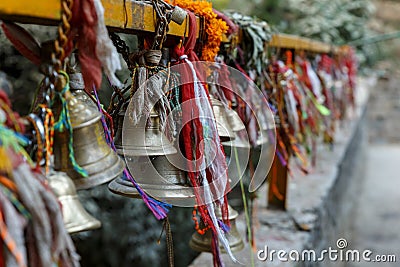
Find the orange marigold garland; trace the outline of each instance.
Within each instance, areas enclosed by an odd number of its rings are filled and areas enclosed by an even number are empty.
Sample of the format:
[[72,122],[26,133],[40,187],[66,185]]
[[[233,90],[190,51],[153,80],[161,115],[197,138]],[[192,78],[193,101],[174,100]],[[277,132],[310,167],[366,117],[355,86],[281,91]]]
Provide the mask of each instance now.
[[214,61],[216,55],[218,54],[223,35],[227,32],[229,28],[226,23],[222,20],[217,18],[217,14],[213,11],[212,7],[212,3],[205,0],[169,0],[172,4],[188,10],[204,18],[205,22],[205,30],[207,35],[207,39],[202,49],[202,54],[200,59],[206,61]]

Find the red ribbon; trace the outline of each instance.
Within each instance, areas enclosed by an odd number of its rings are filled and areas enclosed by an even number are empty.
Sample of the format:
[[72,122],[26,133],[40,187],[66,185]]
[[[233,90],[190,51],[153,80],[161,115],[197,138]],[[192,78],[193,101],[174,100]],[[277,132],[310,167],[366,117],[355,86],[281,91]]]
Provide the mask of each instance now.
[[73,51],[73,40],[75,40],[79,54],[78,56],[85,85],[86,91],[90,93],[93,87],[98,88],[101,86],[102,74],[101,63],[96,54],[96,28],[98,19],[93,0],[75,0],[72,8],[71,31],[69,38],[70,42],[65,50],[65,56],[67,56]]

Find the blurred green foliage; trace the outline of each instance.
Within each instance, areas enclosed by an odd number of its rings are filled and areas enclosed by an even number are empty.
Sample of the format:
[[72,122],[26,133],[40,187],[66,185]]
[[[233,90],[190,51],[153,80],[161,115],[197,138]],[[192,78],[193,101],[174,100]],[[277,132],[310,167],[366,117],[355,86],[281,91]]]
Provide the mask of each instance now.
[[[253,14],[269,22],[270,24],[275,25],[280,32],[289,33],[337,45],[343,45],[355,40],[367,38],[376,34],[367,26],[369,22],[373,17],[375,8],[370,0],[268,0],[263,1],[257,0],[252,0],[256,3],[252,11]],[[383,54],[379,50],[379,44],[372,47],[368,45],[360,45],[358,48],[360,62],[370,65],[382,58]]]
[[255,6],[254,14],[266,20],[277,27],[281,32],[290,33],[319,40],[330,43],[339,44],[343,44],[347,42],[365,37],[370,34],[367,24],[374,11],[374,7],[369,0],[289,0],[266,0]]

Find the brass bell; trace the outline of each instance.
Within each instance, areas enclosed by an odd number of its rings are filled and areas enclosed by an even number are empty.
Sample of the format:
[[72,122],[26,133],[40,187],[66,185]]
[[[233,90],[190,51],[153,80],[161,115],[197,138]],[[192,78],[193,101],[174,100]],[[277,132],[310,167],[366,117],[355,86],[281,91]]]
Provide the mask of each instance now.
[[256,141],[256,145],[259,146],[260,146],[269,142],[270,142],[270,140],[268,136],[268,132],[275,129],[276,126],[279,126],[280,123],[279,116],[275,116],[275,117],[268,118],[267,117],[265,121],[261,121],[260,129],[259,131],[258,138]]
[[[238,212],[229,205],[228,204],[229,219],[231,227],[229,232],[226,235],[230,247],[232,252],[241,251],[244,247],[244,243],[237,229],[236,224],[236,219],[238,216]],[[189,244],[192,249],[196,251],[203,252],[212,252],[212,245],[211,247],[212,240],[212,234],[210,229],[205,232],[204,236],[200,234],[197,231],[193,234]],[[220,219],[222,219],[222,215],[220,209],[216,209],[216,216]],[[226,253],[224,247],[220,244],[221,251]],[[204,228],[204,223],[199,224]]]
[[[256,146],[251,148],[250,155],[251,153],[251,162],[255,171],[253,174],[249,187],[250,192],[254,191],[257,188],[261,185],[268,173],[270,167],[274,158],[275,152],[275,145],[273,141],[275,137],[275,132],[268,132],[273,130],[273,128],[265,128],[260,130],[258,138],[256,141]],[[257,168],[261,163],[264,168]],[[268,136],[270,135],[274,136],[271,138]]]
[[210,97],[211,103],[215,118],[217,126],[217,129],[221,142],[229,141],[234,139],[235,138],[235,134],[234,134],[228,121],[224,105],[219,101],[214,98],[214,97],[210,95]]
[[[128,157],[145,156],[150,156],[165,155],[177,153],[176,149],[173,145],[159,128],[160,123],[159,120],[159,116],[153,109],[150,114],[149,119],[149,123],[144,127],[142,122],[135,126],[127,117],[125,120],[124,111],[120,112],[118,119],[118,128],[115,135],[114,143],[118,154]],[[129,124],[126,127],[125,123]]]
[[66,173],[62,172],[54,172],[49,176],[48,181],[50,187],[58,199],[62,206],[62,211],[64,223],[68,233],[74,233],[96,229],[101,227],[101,222],[95,218],[90,215],[84,208],[80,202],[77,194],[75,186],[72,180]]
[[[268,161],[265,159],[272,159],[271,156],[274,152],[274,148],[275,148],[271,142],[272,139],[269,136],[271,130],[272,132],[275,128],[275,125],[279,125],[279,117],[276,116],[273,121],[270,119],[266,121],[261,122],[260,129],[258,133],[258,137],[256,141],[256,146],[251,148],[252,159],[254,166],[257,166],[259,162],[263,162],[263,164]],[[266,153],[264,159],[260,159],[261,153],[261,151],[262,147]]]
[[228,109],[227,112],[227,116],[229,124],[231,127],[235,135],[235,137],[233,140],[224,142],[222,143],[224,147],[225,151],[226,154],[230,155],[230,148],[233,147],[248,149],[250,148],[250,143],[244,138],[240,137],[240,132],[246,129],[245,125],[244,125],[236,111],[232,109]]
[[185,172],[179,169],[172,164],[166,156],[159,156],[152,160],[153,165],[155,168],[163,178],[164,179],[169,183],[171,183],[181,185],[187,185],[188,181]]
[[[228,112],[228,121],[235,134],[235,139],[230,141],[222,142],[225,153],[227,159],[228,167],[228,171],[229,177],[235,181],[239,180],[243,174],[238,172],[238,166],[240,170],[245,170],[249,158],[250,152],[250,143],[248,142],[247,133],[244,131],[246,128],[240,118],[236,111],[229,109]],[[232,152],[232,148],[234,149]]]
[[231,141],[224,142],[222,143],[224,147],[233,147],[246,149],[250,149],[251,145],[250,144],[247,140],[243,139],[238,135],[236,135],[235,139]]
[[[165,202],[169,202],[173,201],[175,205],[179,203],[182,205],[193,205],[195,196],[192,188],[188,186],[188,180],[185,172],[174,166],[165,155],[158,156],[151,160],[151,165],[147,165],[143,162],[139,162],[142,160],[146,161],[148,157],[125,158],[129,167],[130,162],[134,161],[133,164],[137,164],[141,166],[147,166],[150,168],[143,168],[140,173],[135,173],[136,176],[145,178],[146,182],[144,183],[137,181],[143,190],[152,197]],[[131,182],[122,178],[117,178],[109,184],[108,187],[111,192],[124,196],[134,198],[140,198],[139,194]]]
[[237,113],[237,112],[232,109],[227,109],[227,118],[233,132],[238,132],[242,130],[245,130],[246,128],[244,124],[241,119]]
[[88,177],[83,177],[75,171],[69,158],[68,140],[69,136],[67,131],[59,132],[55,132],[54,137],[54,169],[58,171],[65,171],[73,180],[77,189],[87,189],[107,182],[117,177],[123,172],[125,165],[123,161],[109,146],[106,142],[103,128],[100,120],[101,114],[94,105],[85,104],[84,102],[67,91],[65,95],[68,107],[71,124],[73,131],[73,146],[76,163],[88,173]]

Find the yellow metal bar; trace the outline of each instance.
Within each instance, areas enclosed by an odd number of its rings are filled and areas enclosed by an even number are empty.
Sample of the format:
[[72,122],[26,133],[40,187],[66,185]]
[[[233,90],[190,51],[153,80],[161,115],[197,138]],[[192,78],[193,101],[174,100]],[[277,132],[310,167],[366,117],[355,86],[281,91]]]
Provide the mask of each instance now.
[[[124,0],[101,0],[105,10],[105,22],[107,26],[118,30],[154,32],[156,23],[156,16],[152,6],[138,1],[130,0],[126,0],[126,4],[124,9]],[[61,7],[60,0],[37,0],[33,1],[11,0],[10,1],[2,0],[0,3],[0,19],[8,19],[16,22],[40,24],[45,25],[57,25],[60,20],[60,15]],[[187,35],[187,20],[185,20],[181,26],[171,20],[169,27],[169,34],[179,36]]]
[[333,46],[319,41],[315,41],[311,39],[287,34],[274,34],[269,44],[272,47],[278,47],[291,49],[302,50],[319,53],[328,53],[334,51]]
[[271,40],[269,44],[272,47],[284,48],[293,49],[301,49],[302,44],[301,39],[300,37],[292,35],[284,34],[276,34],[274,35],[273,35]]
[[19,17],[33,17],[47,19],[60,19],[60,2],[53,0],[37,0],[33,2],[21,1],[15,0],[13,1],[0,1],[0,14],[5,15]]
[[[105,10],[105,23],[110,29],[118,31],[128,31],[155,32],[156,16],[152,6],[139,1],[131,0],[125,0],[126,4],[124,8],[124,0],[101,0]],[[0,19],[7,19],[16,22],[49,25],[57,25],[60,20],[61,5],[60,0],[36,0],[32,1],[12,0],[0,0]],[[320,53],[326,53],[334,50],[334,47],[324,43],[293,35],[285,34],[277,34],[272,36],[272,39],[269,45],[273,47],[278,47],[291,49],[304,50]],[[186,19],[181,26],[172,21],[169,26],[169,35],[182,36],[187,36],[188,32],[188,22]],[[233,38],[235,42],[240,42],[240,33],[239,35]],[[233,39],[224,36],[223,41],[229,42]]]

